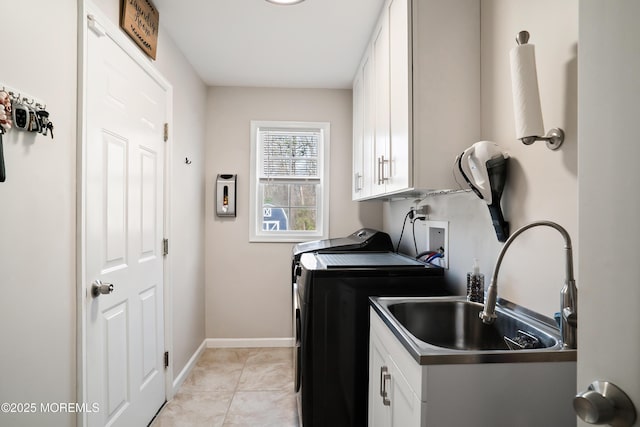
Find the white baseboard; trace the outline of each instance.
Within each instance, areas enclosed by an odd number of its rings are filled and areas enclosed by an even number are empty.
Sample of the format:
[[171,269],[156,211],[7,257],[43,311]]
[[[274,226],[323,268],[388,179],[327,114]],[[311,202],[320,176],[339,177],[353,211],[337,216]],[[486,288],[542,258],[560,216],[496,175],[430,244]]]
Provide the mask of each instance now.
[[277,347],[293,347],[294,343],[294,338],[245,338],[233,339],[211,338],[205,339],[207,348],[244,348]]
[[181,371],[175,378],[172,385],[173,389],[173,394],[175,395],[186,379],[195,365],[197,361],[205,349],[207,340],[205,339],[198,348]]

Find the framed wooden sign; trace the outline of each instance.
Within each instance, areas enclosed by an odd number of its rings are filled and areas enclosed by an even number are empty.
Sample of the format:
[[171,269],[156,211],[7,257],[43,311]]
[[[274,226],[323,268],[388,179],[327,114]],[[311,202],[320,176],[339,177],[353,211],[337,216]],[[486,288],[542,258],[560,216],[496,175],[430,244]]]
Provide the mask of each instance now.
[[150,0],[122,0],[120,14],[120,26],[148,56],[155,60],[159,25],[159,13]]

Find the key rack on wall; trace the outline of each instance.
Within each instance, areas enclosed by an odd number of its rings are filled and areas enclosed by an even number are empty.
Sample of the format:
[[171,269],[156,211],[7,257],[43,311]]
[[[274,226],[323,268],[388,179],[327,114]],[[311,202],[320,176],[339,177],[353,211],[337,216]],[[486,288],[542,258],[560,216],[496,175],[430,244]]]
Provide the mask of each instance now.
[[40,133],[44,135],[50,135],[53,139],[53,124],[50,119],[50,115],[46,108],[46,102],[40,99],[27,94],[24,92],[0,83],[0,126],[5,132],[11,129]]
[[4,84],[0,82],[0,182],[6,181],[6,172],[4,158],[2,135],[13,129],[33,133],[39,133],[45,136],[49,135],[53,140],[53,131],[54,127],[44,101]]

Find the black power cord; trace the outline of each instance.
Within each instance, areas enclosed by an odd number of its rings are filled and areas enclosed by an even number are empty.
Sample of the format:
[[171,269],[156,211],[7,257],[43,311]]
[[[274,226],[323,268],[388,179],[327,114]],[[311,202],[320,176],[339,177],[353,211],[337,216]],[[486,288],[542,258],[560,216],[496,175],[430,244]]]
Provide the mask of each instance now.
[[[394,252],[398,253],[399,251],[400,244],[402,240],[403,235],[406,224],[407,219],[410,217],[413,219],[413,210],[410,210],[405,216],[400,236],[396,247],[396,251]],[[414,238],[414,243],[415,241],[415,236]]]
[[406,214],[404,219],[400,237],[397,244],[395,253],[398,253],[399,251],[400,244],[402,240],[407,219],[410,219],[412,223],[412,230],[413,238],[415,253],[418,254],[417,242],[415,234],[415,222],[418,220],[425,220],[424,216],[418,217],[415,216],[415,211],[412,207]]
[[413,217],[412,220],[412,231],[415,251],[416,256],[418,253],[417,243],[415,233],[415,224],[417,220],[417,218]]

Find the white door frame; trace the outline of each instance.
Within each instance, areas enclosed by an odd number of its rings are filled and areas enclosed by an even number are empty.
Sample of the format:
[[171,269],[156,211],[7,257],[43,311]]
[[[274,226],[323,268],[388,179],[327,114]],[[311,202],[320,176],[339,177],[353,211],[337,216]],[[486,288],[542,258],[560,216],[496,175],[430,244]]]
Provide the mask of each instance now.
[[[87,327],[86,323],[87,307],[86,289],[88,285],[85,281],[86,261],[85,257],[86,241],[86,158],[87,130],[86,121],[86,89],[87,73],[88,15],[95,17],[99,30],[109,37],[167,92],[167,108],[166,115],[168,124],[172,121],[172,109],[173,89],[171,85],[158,71],[151,60],[144,55],[132,41],[89,0],[78,0],[78,77],[77,150],[76,164],[77,168],[76,183],[77,196],[76,203],[76,285],[77,289],[76,332],[76,384],[77,402],[86,403],[91,407],[92,402],[87,402],[87,358],[86,339]],[[165,351],[173,354],[172,328],[171,267],[170,259],[165,255],[163,266],[164,283],[164,333]],[[168,140],[165,144],[164,209],[164,237],[171,239],[170,204],[171,163],[172,141],[171,126],[169,126]],[[165,396],[167,401],[173,397],[173,364],[170,356],[169,365],[165,370]],[[78,412],[77,425],[81,427],[87,425],[87,413]]]

